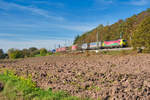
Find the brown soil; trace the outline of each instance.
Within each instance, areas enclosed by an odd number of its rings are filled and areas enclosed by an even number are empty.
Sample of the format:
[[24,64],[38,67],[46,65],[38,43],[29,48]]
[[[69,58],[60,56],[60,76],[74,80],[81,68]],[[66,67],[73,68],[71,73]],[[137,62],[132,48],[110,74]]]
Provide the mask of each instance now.
[[59,90],[63,90],[69,92],[71,95],[83,97],[88,97],[92,98],[96,100],[100,98],[103,100],[149,100],[150,98],[150,55],[148,54],[129,55],[121,56],[101,55],[85,56],[78,54],[77,54],[69,56],[65,55],[61,56],[52,56],[32,58],[21,59],[13,61],[0,61],[0,67],[12,69],[16,71],[17,75],[32,75],[33,81],[36,82],[39,87],[46,89],[50,88],[55,91]]

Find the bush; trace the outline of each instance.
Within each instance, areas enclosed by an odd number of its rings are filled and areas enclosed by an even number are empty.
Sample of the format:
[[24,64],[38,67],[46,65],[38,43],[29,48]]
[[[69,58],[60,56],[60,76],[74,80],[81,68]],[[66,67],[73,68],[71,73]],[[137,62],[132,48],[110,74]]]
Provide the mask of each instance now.
[[9,57],[7,53],[4,54],[5,59],[9,59]]
[[23,49],[22,52],[24,57],[30,57],[30,51],[27,49]]
[[23,52],[19,50],[15,49],[9,49],[8,51],[8,55],[10,59],[23,58],[24,58]]
[[42,56],[46,56],[47,52],[48,51],[44,48],[40,49],[40,55]]
[[150,53],[150,49],[144,48],[146,49],[143,49],[142,53]]
[[30,54],[30,57],[34,57],[36,55],[40,54],[40,49],[39,51],[36,47],[32,47],[28,49]]
[[47,52],[48,55],[52,55],[53,53],[50,51]]
[[2,49],[0,49],[0,59],[4,59],[5,57],[5,55]]
[[36,47],[33,47],[29,48],[29,51],[32,52],[38,50]]
[[40,54],[40,50],[37,50],[30,52],[30,57],[33,57]]

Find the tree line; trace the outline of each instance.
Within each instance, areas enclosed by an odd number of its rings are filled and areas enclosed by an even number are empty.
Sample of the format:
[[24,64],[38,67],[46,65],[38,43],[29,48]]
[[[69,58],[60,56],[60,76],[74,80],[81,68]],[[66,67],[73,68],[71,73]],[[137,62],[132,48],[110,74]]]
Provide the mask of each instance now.
[[124,20],[120,20],[117,22],[111,25],[107,25],[105,26],[101,24],[99,26],[92,30],[83,34],[80,36],[75,37],[74,44],[81,44],[85,43],[96,42],[97,40],[97,32],[99,36],[99,41],[113,40],[117,39],[122,38],[126,40],[127,40],[128,46],[131,47],[138,48],[143,46],[144,47],[147,49],[150,49],[150,8],[147,9],[147,10],[140,13]]
[[47,49],[44,48],[38,49],[36,47],[32,47],[28,49],[23,49],[21,50],[12,48],[7,51],[7,53],[4,53],[3,49],[0,49],[0,59],[13,59],[22,58],[31,57],[42,56],[51,55],[52,53],[52,52],[47,50]]

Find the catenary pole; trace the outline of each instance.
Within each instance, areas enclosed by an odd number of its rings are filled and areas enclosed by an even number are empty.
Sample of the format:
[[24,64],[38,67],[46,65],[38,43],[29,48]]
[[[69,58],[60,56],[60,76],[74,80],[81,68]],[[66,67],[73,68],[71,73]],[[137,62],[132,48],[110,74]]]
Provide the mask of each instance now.
[[98,27],[97,29],[97,36],[96,34],[97,42],[97,48],[98,48],[99,36]]

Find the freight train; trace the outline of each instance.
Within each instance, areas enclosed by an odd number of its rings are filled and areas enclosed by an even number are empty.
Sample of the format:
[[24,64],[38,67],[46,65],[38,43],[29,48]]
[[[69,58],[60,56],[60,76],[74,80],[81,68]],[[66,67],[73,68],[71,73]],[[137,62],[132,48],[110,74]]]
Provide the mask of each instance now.
[[119,39],[117,40],[105,41],[101,42],[103,41],[96,42],[86,43],[79,45],[72,45],[70,49],[68,48],[70,47],[64,47],[58,48],[57,47],[56,52],[63,52],[70,51],[85,50],[94,50],[98,49],[113,48],[122,48],[127,46],[127,41],[124,39]]

